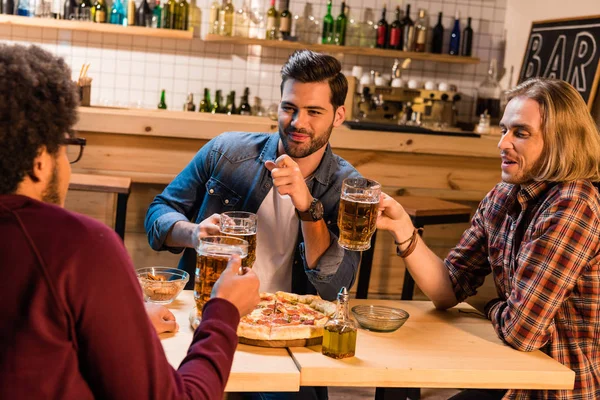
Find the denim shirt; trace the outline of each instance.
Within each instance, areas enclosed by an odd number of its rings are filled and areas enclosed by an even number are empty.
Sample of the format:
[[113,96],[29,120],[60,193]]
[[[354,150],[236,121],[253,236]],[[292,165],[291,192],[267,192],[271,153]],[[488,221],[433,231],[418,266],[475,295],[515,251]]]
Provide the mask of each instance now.
[[[187,287],[192,288],[196,262],[196,249],[169,247],[165,245],[166,236],[177,221],[191,221],[199,223],[213,214],[231,211],[246,211],[256,213],[273,185],[270,172],[264,165],[265,161],[277,159],[279,134],[229,132],[218,136],[202,147],[192,160],[152,203],[146,214],[145,227],[150,245],[155,251],[168,250],[174,253],[185,251],[178,266],[192,275]],[[332,153],[329,143],[320,164],[307,184],[312,196],[320,200],[324,208],[324,220],[330,233],[330,245],[312,270],[307,267],[300,222],[298,226],[298,237],[294,254],[292,276],[292,292],[300,294],[318,294],[326,300],[335,300],[337,293],[342,286],[351,287],[355,280],[361,254],[342,249],[337,242],[339,233],[337,218],[342,182],[346,177],[360,177],[359,173],[346,161]]]

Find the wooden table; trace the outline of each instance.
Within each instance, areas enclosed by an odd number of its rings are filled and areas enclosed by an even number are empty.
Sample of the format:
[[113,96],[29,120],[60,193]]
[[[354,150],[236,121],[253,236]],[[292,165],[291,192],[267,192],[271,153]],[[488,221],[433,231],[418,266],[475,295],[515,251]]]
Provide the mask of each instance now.
[[[379,304],[399,307],[409,312],[410,317],[403,327],[393,333],[376,333],[360,329],[358,333],[356,357],[337,361],[322,355],[320,345],[305,348],[273,349],[238,345],[226,391],[297,391],[299,386],[402,387],[471,388],[571,389],[574,383],[574,372],[539,351],[520,352],[505,345],[498,339],[489,322],[464,303],[448,311],[435,311],[431,302],[378,300],[351,300],[351,304]],[[176,368],[184,357],[191,342],[193,332],[189,326],[188,315],[194,304],[192,291],[184,291],[169,307],[175,315],[180,327],[179,333],[161,335],[162,343],[170,363]]]
[[[264,348],[239,344],[235,354],[230,376],[225,390],[230,392],[277,391],[299,391],[300,373],[289,354],[286,348]],[[173,303],[168,306],[175,316],[179,326],[179,331],[175,334],[167,333],[160,336],[168,361],[176,369],[186,355],[193,336],[193,331],[189,323],[189,312],[195,305],[193,298],[193,291],[184,290]]]

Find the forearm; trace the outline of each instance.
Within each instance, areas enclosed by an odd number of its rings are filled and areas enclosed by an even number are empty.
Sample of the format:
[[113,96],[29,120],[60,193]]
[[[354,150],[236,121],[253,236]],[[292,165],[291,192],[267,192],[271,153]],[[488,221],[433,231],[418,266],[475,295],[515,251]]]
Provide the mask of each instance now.
[[185,221],[177,221],[173,226],[169,232],[165,241],[165,244],[170,247],[187,247],[192,248],[194,247],[193,240],[193,232],[197,224]]
[[309,269],[313,269],[316,267],[319,260],[329,247],[331,240],[329,231],[323,219],[315,222],[302,221],[301,225],[305,249],[305,257],[306,263]]

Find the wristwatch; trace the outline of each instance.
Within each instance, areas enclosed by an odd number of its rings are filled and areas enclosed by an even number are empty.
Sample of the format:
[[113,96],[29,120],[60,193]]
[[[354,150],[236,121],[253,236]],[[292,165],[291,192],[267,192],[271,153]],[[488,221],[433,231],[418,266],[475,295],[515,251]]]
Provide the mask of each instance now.
[[323,217],[323,206],[321,202],[314,197],[308,209],[308,210],[302,212],[296,209],[296,213],[301,221],[311,221],[313,222],[321,220]]

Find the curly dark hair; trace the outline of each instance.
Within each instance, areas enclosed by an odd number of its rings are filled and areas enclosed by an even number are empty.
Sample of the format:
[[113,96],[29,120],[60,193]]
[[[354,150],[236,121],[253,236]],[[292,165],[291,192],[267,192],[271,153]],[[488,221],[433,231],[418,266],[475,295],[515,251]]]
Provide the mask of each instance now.
[[71,71],[63,59],[57,57],[37,46],[29,46],[0,44],[0,194],[13,194],[26,175],[32,175],[34,159],[43,145],[50,154],[56,155],[65,134],[73,135],[72,127],[77,119],[77,108],[79,101],[75,83],[71,81]]

